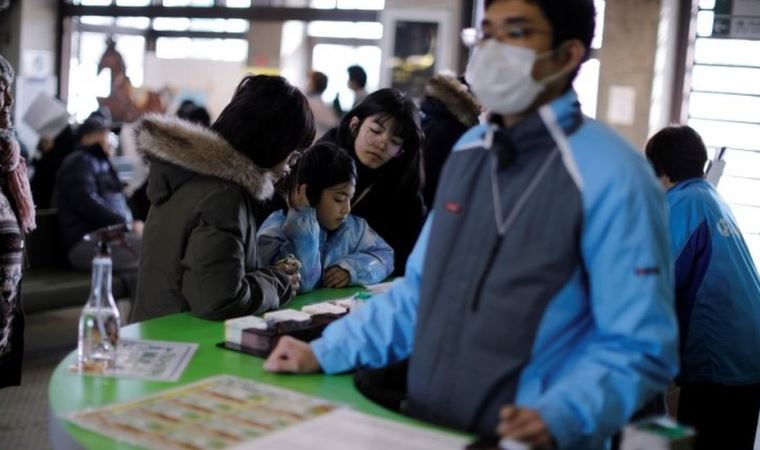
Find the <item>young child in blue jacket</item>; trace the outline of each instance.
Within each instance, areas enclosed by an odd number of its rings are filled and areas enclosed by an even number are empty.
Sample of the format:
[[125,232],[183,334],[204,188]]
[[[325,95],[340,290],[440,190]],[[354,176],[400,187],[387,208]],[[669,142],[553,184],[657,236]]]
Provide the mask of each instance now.
[[317,287],[339,288],[351,285],[371,284],[381,282],[394,271],[394,251],[367,223],[364,219],[351,215],[351,200],[355,191],[357,172],[352,158],[333,144],[321,143],[307,149],[291,175],[288,211],[277,211],[268,217],[257,234],[261,264],[272,264],[292,254],[301,262],[301,281],[300,292],[307,292]]

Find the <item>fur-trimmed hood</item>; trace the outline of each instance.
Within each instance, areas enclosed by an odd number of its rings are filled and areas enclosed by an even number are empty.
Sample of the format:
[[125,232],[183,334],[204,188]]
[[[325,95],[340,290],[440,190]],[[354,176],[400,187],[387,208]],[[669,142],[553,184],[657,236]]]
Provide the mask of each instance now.
[[430,79],[425,87],[425,94],[439,100],[461,123],[469,127],[476,125],[481,111],[480,106],[473,95],[468,92],[465,86],[457,79],[451,76],[439,74]]
[[176,118],[154,114],[146,116],[138,122],[134,132],[138,152],[152,160],[156,160],[170,164],[193,173],[219,178],[236,184],[244,188],[256,199],[263,200],[270,198],[274,192],[273,177],[271,172],[258,166],[243,154],[236,150],[222,137],[210,129]]

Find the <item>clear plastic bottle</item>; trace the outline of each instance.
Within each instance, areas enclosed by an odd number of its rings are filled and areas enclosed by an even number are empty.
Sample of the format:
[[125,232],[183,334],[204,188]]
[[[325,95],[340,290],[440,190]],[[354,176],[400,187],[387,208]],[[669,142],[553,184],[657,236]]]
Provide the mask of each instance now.
[[116,360],[116,349],[118,344],[120,323],[120,314],[112,294],[112,262],[106,241],[101,241],[98,245],[98,250],[92,264],[92,286],[88,301],[80,316],[78,342],[78,366],[81,371],[88,372],[101,372],[114,368]]

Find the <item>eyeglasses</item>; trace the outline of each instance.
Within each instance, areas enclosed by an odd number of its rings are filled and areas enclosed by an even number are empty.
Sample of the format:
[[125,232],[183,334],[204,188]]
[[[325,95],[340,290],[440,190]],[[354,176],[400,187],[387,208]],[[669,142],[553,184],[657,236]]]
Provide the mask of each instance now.
[[496,30],[485,30],[473,27],[463,29],[460,34],[461,39],[463,44],[468,47],[473,47],[488,39],[495,38],[501,42],[522,41],[528,39],[537,34],[552,34],[552,30],[541,29],[522,24],[505,24],[494,29]]

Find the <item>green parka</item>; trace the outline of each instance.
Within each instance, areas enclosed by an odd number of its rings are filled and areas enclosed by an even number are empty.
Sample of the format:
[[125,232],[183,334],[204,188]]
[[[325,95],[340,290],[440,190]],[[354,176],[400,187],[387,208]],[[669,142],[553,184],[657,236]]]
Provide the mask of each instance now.
[[275,268],[258,268],[256,241],[256,229],[253,213],[255,202],[271,197],[274,189],[271,173],[257,166],[213,131],[177,119],[159,116],[148,116],[139,123],[135,131],[138,151],[150,160],[147,193],[151,206],[144,230],[137,296],[131,320],[140,321],[164,315],[188,311],[202,318],[220,320],[276,309],[295,295],[286,275]]

